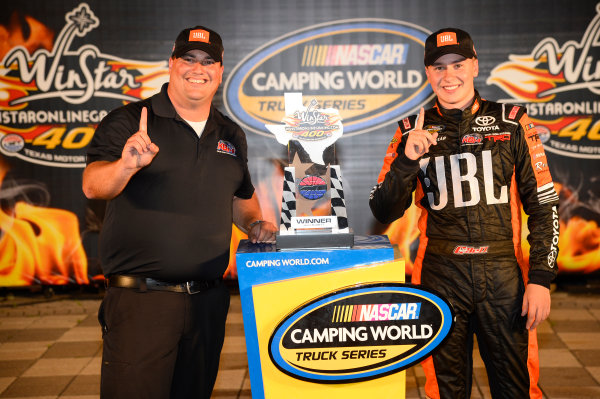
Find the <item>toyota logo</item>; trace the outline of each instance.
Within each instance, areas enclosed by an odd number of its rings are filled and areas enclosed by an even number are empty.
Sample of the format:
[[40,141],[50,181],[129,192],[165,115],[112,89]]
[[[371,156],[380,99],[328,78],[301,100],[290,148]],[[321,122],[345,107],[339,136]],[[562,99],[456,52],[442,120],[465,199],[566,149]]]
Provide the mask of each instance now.
[[487,126],[493,124],[496,120],[494,117],[490,116],[480,116],[476,118],[475,121],[479,126]]
[[550,252],[547,257],[548,262],[548,266],[551,268],[553,268],[555,264],[557,255],[558,254],[556,250],[554,250]]

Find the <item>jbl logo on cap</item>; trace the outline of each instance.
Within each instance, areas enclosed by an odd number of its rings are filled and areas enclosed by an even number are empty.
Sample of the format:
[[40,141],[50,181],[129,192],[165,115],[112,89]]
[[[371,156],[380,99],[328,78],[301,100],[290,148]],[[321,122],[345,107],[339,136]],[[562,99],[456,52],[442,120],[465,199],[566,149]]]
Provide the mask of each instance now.
[[437,47],[449,45],[458,45],[458,42],[457,37],[455,32],[443,32],[437,35]]
[[198,41],[208,43],[210,43],[209,39],[210,35],[208,31],[200,29],[196,29],[198,30],[191,30],[190,32],[188,41]]

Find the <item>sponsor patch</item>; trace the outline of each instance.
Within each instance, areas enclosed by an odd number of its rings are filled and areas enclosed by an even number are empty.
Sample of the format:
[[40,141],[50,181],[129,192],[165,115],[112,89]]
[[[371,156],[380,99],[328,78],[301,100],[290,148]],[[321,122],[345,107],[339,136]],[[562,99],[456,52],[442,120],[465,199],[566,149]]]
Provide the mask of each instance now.
[[545,162],[541,161],[539,161],[534,163],[536,172],[540,172],[545,170],[549,167],[548,166]]
[[197,41],[206,43],[210,43],[209,38],[210,38],[210,34],[208,31],[200,29],[196,29],[198,30],[194,30],[190,31],[189,37],[189,41]]
[[439,47],[449,45],[458,45],[458,42],[457,37],[455,32],[443,32],[437,35],[437,47]]
[[547,257],[548,263],[548,268],[554,268],[558,254],[559,233],[560,225],[559,221],[558,210],[556,206],[552,206],[553,228],[553,235],[549,253]]
[[511,133],[509,132],[502,132],[500,133],[493,133],[487,134],[484,136],[487,140],[495,142],[502,141],[510,141],[511,139]]
[[425,131],[426,129],[430,134],[439,133],[445,129],[445,126],[443,125],[429,125],[425,127]]
[[485,246],[477,247],[465,245],[459,245],[454,248],[453,253],[457,255],[470,255],[485,254],[489,251],[489,246]]
[[495,123],[496,119],[492,116],[486,115],[482,116],[479,116],[475,118],[475,121],[477,125],[482,126],[488,126],[494,123]]
[[513,106],[509,114],[508,119],[513,120],[515,119],[518,112],[521,107],[517,106]]
[[461,145],[477,145],[482,144],[483,140],[483,138],[481,134],[475,133],[471,133],[473,134],[467,134],[462,137],[461,141]]
[[226,154],[234,156],[236,156],[236,149],[234,145],[229,142],[224,140],[220,140],[217,145],[217,152]]

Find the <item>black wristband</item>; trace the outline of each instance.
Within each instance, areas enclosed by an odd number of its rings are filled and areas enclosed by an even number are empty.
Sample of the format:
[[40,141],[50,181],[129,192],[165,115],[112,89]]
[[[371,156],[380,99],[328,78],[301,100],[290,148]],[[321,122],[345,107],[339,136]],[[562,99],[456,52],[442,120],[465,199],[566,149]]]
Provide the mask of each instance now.
[[249,224],[248,231],[250,231],[254,225],[259,224],[265,221],[262,220],[257,220]]

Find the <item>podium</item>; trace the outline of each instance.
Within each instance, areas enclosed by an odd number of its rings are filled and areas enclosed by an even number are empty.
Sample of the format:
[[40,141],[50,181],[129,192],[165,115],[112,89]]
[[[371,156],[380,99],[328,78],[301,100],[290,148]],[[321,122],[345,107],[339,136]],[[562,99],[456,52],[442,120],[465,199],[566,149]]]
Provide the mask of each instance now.
[[[396,303],[383,305],[373,298],[383,290],[395,296],[394,289],[404,282],[404,262],[385,236],[356,236],[352,248],[293,249],[278,252],[275,244],[252,244],[245,239],[239,245],[236,258],[252,394],[252,398],[285,399],[384,398],[405,398],[405,371],[397,371],[399,354],[407,351],[410,345],[388,345],[396,332],[365,320],[372,314],[400,317],[401,311],[408,318],[418,310],[407,307],[403,310]],[[370,342],[378,333],[381,339],[379,343]]]

